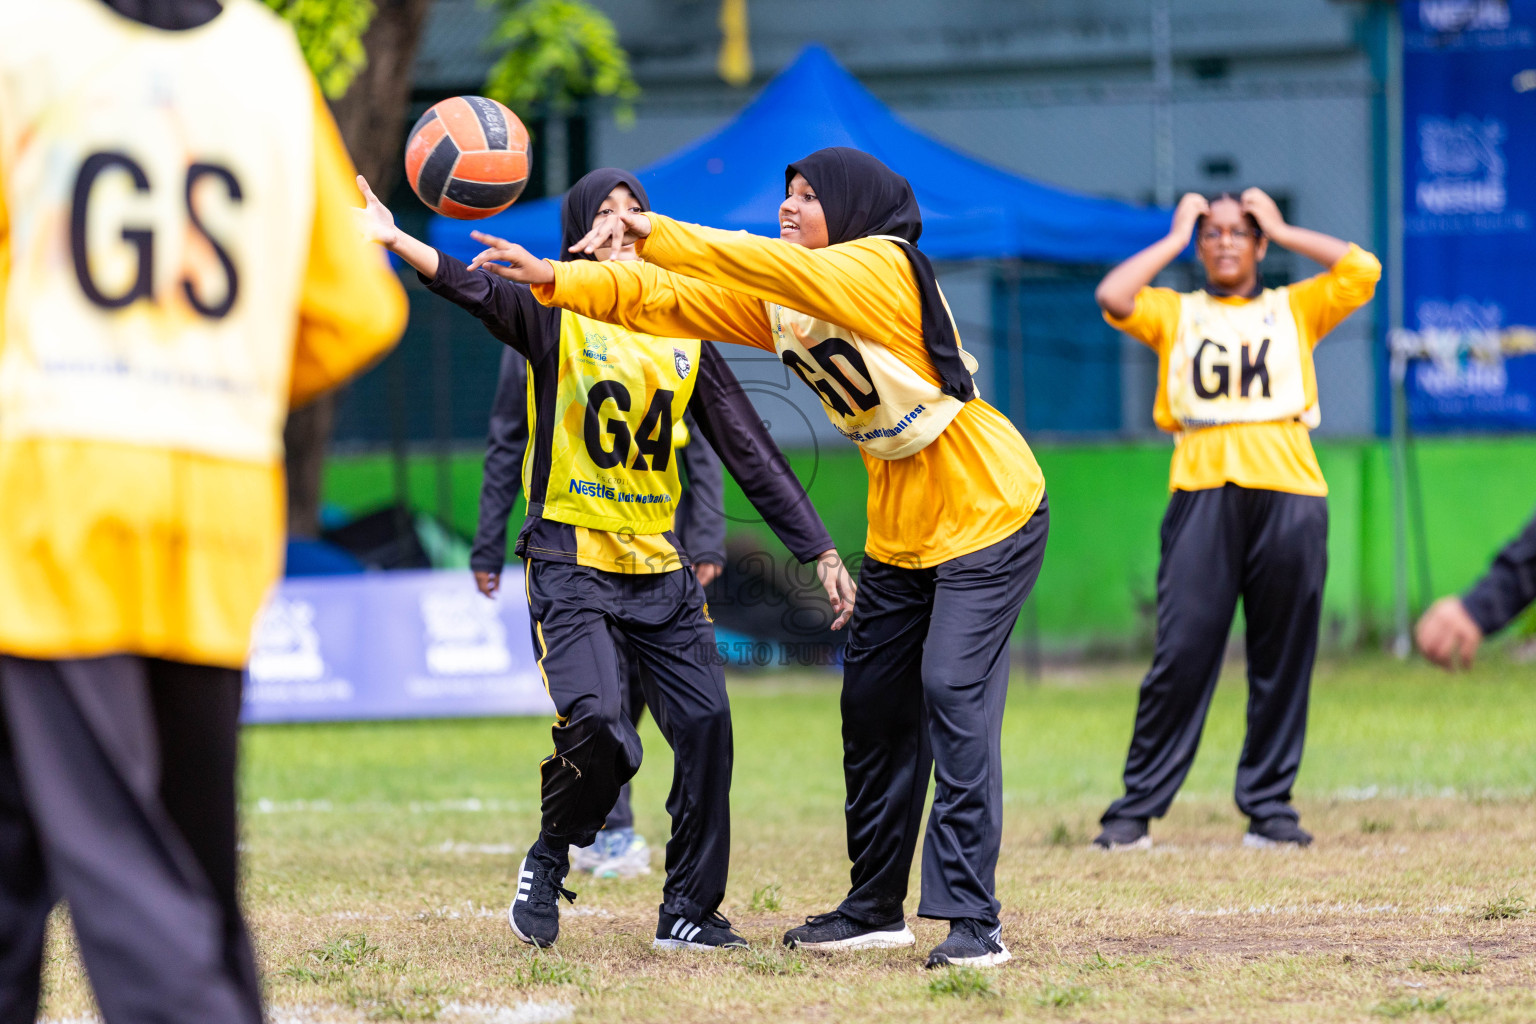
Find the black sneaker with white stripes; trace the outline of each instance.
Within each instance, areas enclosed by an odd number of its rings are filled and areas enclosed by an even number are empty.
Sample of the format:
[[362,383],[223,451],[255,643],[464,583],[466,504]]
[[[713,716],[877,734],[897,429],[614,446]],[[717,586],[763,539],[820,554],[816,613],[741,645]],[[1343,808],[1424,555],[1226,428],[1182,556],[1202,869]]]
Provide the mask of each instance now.
[[808,917],[805,924],[789,930],[783,937],[783,945],[810,950],[832,951],[907,947],[915,944],[915,937],[901,916],[889,922],[872,925],[858,921],[837,910],[829,913]]
[[541,948],[550,946],[557,940],[559,929],[558,897],[562,896],[569,902],[574,902],[577,894],[563,888],[562,884],[569,867],[568,858],[555,856],[537,840],[518,867],[518,893],[508,909],[508,920],[514,934],[522,941]]
[[658,924],[653,946],[659,949],[686,949],[699,950],[712,949],[747,948],[748,944],[744,938],[733,931],[729,921],[717,911],[699,921],[693,921],[684,916],[668,913],[663,906],[659,914]]
[[986,967],[1000,965],[1011,959],[1011,955],[1001,940],[1001,925],[989,926],[975,919],[958,919],[951,922],[951,928],[948,938],[931,952],[925,967],[958,966]]

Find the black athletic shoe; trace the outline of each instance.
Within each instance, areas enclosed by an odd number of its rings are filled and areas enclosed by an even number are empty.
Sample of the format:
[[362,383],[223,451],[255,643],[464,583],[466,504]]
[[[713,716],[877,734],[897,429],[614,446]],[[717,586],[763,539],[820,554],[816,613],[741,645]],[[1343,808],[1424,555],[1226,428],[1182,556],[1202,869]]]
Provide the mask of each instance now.
[[700,921],[692,921],[683,916],[669,913],[663,907],[660,911],[657,929],[653,947],[660,949],[686,949],[695,950],[749,948],[744,938],[733,931],[729,921],[717,911]]
[[1296,820],[1287,816],[1277,816],[1265,819],[1252,819],[1247,833],[1244,837],[1244,845],[1251,848],[1268,848],[1287,845],[1303,848],[1309,846],[1313,840],[1313,836],[1299,826]]
[[990,927],[974,919],[959,919],[951,922],[951,929],[948,938],[931,952],[926,962],[926,967],[957,966],[987,967],[1000,965],[1011,959],[1011,955],[1001,940],[1001,926]]
[[837,910],[829,913],[808,917],[805,924],[792,929],[784,935],[783,942],[786,946],[825,951],[907,947],[915,944],[915,937],[901,916],[885,923],[872,925],[857,921]]
[[1092,846],[1108,851],[1149,849],[1153,844],[1148,832],[1148,823],[1146,819],[1130,818],[1111,818],[1103,823],[1102,831],[1093,841]]
[[556,941],[559,931],[558,897],[562,896],[569,902],[574,902],[577,894],[563,888],[562,884],[569,868],[568,859],[554,857],[537,840],[518,867],[518,892],[508,911],[508,920],[513,933],[522,941],[541,948],[550,946]]

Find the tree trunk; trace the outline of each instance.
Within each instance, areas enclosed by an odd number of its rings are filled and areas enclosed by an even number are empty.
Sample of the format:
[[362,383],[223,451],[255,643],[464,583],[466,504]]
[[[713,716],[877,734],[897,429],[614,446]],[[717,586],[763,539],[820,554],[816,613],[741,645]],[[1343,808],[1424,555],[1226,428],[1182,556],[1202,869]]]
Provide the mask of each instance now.
[[[356,165],[378,195],[389,196],[399,169],[399,157],[413,79],[414,60],[429,0],[376,0],[377,12],[362,40],[369,60],[344,97],[332,105],[340,132]],[[290,413],[284,432],[288,486],[289,536],[304,538],[318,537],[322,471],[336,409],[337,394],[333,391]]]

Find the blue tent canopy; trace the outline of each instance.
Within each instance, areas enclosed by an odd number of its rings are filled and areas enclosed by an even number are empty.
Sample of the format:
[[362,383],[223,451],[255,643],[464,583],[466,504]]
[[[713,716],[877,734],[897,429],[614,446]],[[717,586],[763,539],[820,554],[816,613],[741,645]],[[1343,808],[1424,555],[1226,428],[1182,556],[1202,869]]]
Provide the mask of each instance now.
[[[815,150],[830,146],[851,146],[875,155],[911,182],[922,210],[924,229],[919,245],[931,258],[956,260],[1013,257],[1072,263],[1115,263],[1163,236],[1169,227],[1171,212],[1074,193],[998,169],[934,140],[903,123],[819,45],[810,45],[731,121],[712,134],[637,173],[657,210],[682,220],[777,237],[777,208],[784,194],[783,167]],[[515,241],[541,257],[559,256],[559,198],[549,198],[518,205],[494,217],[472,222],[433,217],[429,240],[440,249],[467,260],[484,248],[468,236],[477,229]]]

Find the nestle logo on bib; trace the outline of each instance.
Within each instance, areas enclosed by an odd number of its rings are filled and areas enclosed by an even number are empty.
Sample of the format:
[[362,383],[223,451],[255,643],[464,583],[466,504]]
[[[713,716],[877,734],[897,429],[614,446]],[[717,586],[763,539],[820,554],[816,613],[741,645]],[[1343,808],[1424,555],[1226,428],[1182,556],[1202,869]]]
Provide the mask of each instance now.
[[584,334],[583,356],[596,361],[605,363],[609,361],[607,340],[599,336]]

